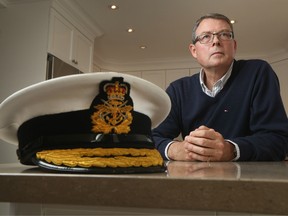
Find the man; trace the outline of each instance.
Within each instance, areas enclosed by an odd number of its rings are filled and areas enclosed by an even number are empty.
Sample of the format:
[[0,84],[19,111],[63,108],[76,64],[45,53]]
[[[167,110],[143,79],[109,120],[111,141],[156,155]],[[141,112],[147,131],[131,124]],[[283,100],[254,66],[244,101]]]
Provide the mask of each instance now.
[[[268,63],[261,60],[242,60],[238,61],[234,59],[237,47],[237,43],[234,39],[233,27],[228,18],[220,14],[209,14],[200,18],[194,26],[192,34],[192,43],[189,48],[192,55],[202,67],[200,73],[187,77],[182,78],[174,82],[167,88],[167,92],[171,99],[172,107],[169,115],[158,127],[153,130],[153,138],[163,158],[172,160],[195,161],[275,161],[284,160],[287,152],[288,140],[288,121],[280,94],[278,78]],[[183,141],[174,140],[180,133],[183,137]]]

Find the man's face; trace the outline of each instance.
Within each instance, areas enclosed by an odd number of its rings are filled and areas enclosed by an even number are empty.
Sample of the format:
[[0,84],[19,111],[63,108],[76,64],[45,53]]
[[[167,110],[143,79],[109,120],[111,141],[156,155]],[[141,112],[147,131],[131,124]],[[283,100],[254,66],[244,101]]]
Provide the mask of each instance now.
[[[236,41],[234,39],[226,41],[222,41],[218,39],[216,35],[214,35],[213,41],[209,43],[205,44],[201,44],[199,41],[194,44],[190,44],[189,48],[192,55],[204,69],[222,69],[222,68],[226,70],[231,64],[235,56],[237,45]],[[217,33],[223,31],[231,31],[229,24],[223,20],[214,19],[208,18],[210,19],[205,19],[201,22],[196,31],[196,36],[209,32],[213,33]]]

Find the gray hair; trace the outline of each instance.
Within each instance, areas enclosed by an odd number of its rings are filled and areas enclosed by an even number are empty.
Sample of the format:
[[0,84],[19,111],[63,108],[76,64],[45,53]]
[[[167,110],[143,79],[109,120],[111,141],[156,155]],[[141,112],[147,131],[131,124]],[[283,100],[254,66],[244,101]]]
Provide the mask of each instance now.
[[201,22],[205,19],[210,19],[208,18],[222,20],[226,21],[229,25],[231,29],[232,33],[233,31],[233,25],[231,23],[229,18],[224,15],[217,13],[211,13],[207,14],[199,18],[196,22],[193,28],[192,33],[192,43],[195,44],[196,42],[196,31]]

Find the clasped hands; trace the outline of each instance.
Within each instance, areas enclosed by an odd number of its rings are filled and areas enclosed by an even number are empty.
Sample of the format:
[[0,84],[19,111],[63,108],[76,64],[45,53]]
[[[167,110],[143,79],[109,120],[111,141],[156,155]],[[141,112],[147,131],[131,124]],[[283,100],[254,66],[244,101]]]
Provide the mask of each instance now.
[[200,126],[200,127],[191,132],[187,135],[183,141],[176,141],[169,146],[168,153],[168,157],[173,160],[190,161],[207,161],[205,162],[214,161],[231,161],[234,157],[234,145],[225,140],[221,134],[213,129],[209,128],[205,126]]

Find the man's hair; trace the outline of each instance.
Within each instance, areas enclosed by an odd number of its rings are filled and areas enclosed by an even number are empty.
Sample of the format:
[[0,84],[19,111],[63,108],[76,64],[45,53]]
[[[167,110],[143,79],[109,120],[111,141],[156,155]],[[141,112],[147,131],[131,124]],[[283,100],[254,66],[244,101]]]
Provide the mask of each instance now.
[[195,44],[196,42],[196,31],[201,22],[205,19],[211,18],[212,19],[224,20],[225,21],[228,23],[230,27],[232,32],[233,32],[233,25],[231,23],[229,18],[224,15],[217,13],[210,13],[208,14],[207,14],[199,18],[196,22],[193,28],[192,33],[192,43]]

